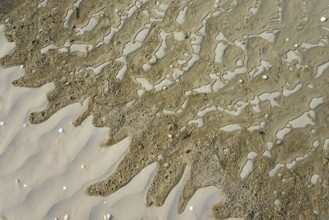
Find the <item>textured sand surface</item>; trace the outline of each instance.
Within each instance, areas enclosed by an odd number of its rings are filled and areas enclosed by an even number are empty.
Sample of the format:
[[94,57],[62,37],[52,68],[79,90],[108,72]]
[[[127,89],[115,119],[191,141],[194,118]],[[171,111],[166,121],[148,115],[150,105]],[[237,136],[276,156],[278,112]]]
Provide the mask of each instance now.
[[[104,198],[90,197],[84,194],[84,187],[92,181],[103,178],[111,173],[120,159],[124,156],[128,149],[129,139],[124,140],[109,149],[95,148],[107,133],[107,129],[97,129],[91,125],[90,120],[86,120],[80,128],[75,128],[70,124],[75,115],[83,110],[85,106],[77,104],[63,109],[53,118],[40,126],[32,125],[27,121],[27,113],[41,108],[46,104],[45,93],[54,88],[51,84],[38,89],[14,88],[10,82],[20,76],[23,70],[19,67],[14,67],[9,69],[0,69],[0,119],[4,124],[0,126],[0,212],[0,217],[7,219],[62,219],[67,213],[73,219],[101,219],[109,213],[116,219],[210,219],[209,207],[219,199],[217,190],[213,188],[201,189],[190,202],[190,206],[193,206],[193,211],[188,210],[179,217],[176,212],[178,198],[177,190],[181,189],[182,184],[173,190],[164,206],[157,208],[146,208],[145,201],[146,190],[156,169],[155,163],[151,165],[142,171],[132,182],[112,196]],[[64,134],[57,131],[61,128],[65,129]],[[84,169],[80,168],[82,164],[86,165]],[[65,191],[62,187],[67,187]]]
[[184,186],[179,193],[177,210],[179,214],[189,210],[188,203],[200,188],[214,186],[223,194],[222,198],[212,209],[215,218],[241,217],[248,219],[316,219],[329,217],[329,118],[328,114],[329,28],[329,3],[324,0],[187,0],[183,1],[161,0],[115,0],[111,1],[89,0],[26,0],[7,11],[2,20],[8,40],[16,43],[16,50],[0,59],[0,64],[5,67],[22,66],[26,73],[11,83],[16,87],[39,88],[51,83],[54,87],[46,94],[47,104],[41,108],[31,112],[28,117],[31,124],[42,124],[55,119],[67,108],[83,103],[84,109],[72,116],[73,125],[77,127],[91,123],[96,127],[108,129],[108,137],[101,142],[104,148],[129,138],[128,149],[113,171],[105,176],[87,184],[85,190],[89,196],[104,197],[119,192],[147,167],[154,166],[155,171],[146,189],[145,204],[151,208],[163,206],[173,189],[180,183]]
[[[98,148],[99,142],[107,136],[108,128],[94,128],[89,117],[80,127],[76,128],[72,125],[73,118],[86,108],[86,104],[75,104],[61,110],[51,119],[41,125],[33,125],[28,122],[28,113],[44,108],[47,103],[45,94],[54,88],[52,82],[38,89],[18,88],[11,85],[12,81],[23,75],[24,69],[18,66],[8,68],[0,68],[0,219],[14,220],[29,219],[63,219],[67,214],[72,219],[105,219],[109,213],[115,219],[133,220],[138,219],[176,219],[181,220],[186,219],[212,219],[209,208],[220,199],[218,192],[213,186],[198,191],[188,205],[193,206],[193,210],[188,210],[181,215],[177,215],[176,208],[182,184],[178,185],[169,196],[167,202],[161,207],[146,208],[145,203],[146,190],[156,169],[156,164],[152,164],[146,168],[128,185],[109,197],[89,197],[84,192],[84,188],[93,181],[104,178],[112,172],[117,164],[127,152],[129,143],[129,137],[110,148]],[[5,41],[3,31],[0,35],[0,54],[6,54],[12,50],[14,45]],[[5,27],[0,25],[0,32]],[[59,133],[59,129],[63,129],[63,133]]]

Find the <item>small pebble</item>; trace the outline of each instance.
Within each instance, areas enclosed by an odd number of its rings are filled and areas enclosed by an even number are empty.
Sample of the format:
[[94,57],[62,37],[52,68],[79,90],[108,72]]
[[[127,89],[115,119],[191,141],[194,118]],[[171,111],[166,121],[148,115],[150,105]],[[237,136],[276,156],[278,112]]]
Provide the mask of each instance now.
[[326,22],[327,20],[327,18],[323,16],[319,19],[323,22]]
[[28,127],[28,124],[24,123],[26,124],[23,124],[23,127]]
[[168,138],[172,139],[173,137],[173,135],[172,134],[168,134]]
[[27,184],[24,184],[23,187],[26,188],[27,186]]
[[190,206],[189,209],[191,211],[193,211],[194,207],[192,206]]
[[241,83],[244,83],[244,80],[243,79],[239,79],[240,84]]
[[278,139],[277,141],[276,139],[276,144],[280,145],[282,142],[282,140]]
[[104,220],[110,220],[111,216],[111,214],[108,214],[104,215]]
[[294,48],[295,46],[296,48],[299,47],[299,44],[295,43],[297,44],[294,44]]
[[4,126],[5,122],[4,124],[4,121],[0,121],[0,126]]
[[59,128],[58,131],[60,133],[64,133],[64,129],[63,128]]
[[67,214],[65,214],[63,220],[69,220],[69,215]]
[[161,155],[158,155],[157,159],[159,160],[163,160],[164,159],[163,155],[159,154]]
[[280,200],[276,199],[274,202],[274,205],[278,206],[279,204],[280,206]]
[[167,168],[169,165],[168,163],[165,163],[164,166],[165,167]]
[[63,190],[66,190],[68,188],[65,186],[63,186]]
[[24,67],[24,65],[21,65],[20,68],[23,69]]
[[81,164],[80,167],[81,169],[85,169],[86,167],[86,165],[85,164]]
[[265,81],[266,79],[267,81],[268,77],[267,75],[263,75],[262,77]]

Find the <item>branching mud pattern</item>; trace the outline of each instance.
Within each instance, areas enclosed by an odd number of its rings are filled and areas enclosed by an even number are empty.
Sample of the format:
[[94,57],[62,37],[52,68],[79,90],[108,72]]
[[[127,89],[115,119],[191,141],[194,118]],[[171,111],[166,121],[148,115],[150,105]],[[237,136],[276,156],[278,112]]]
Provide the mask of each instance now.
[[329,23],[329,2],[324,0],[187,0],[183,1],[153,0],[114,0],[110,1],[94,0],[29,0],[7,14],[2,21],[6,26],[6,35],[9,40],[16,42],[16,51],[0,60],[2,66],[25,65],[25,75],[12,83],[17,86],[38,87],[51,82],[55,83],[55,89],[47,95],[49,103],[43,111],[30,113],[30,122],[41,123],[67,105],[88,101],[88,107],[73,123],[78,127],[87,117],[92,116],[94,126],[110,128],[109,137],[102,145],[111,145],[130,135],[131,143],[128,153],[108,179],[87,187],[88,195],[109,195],[125,185],[147,165],[157,161],[158,170],[147,193],[147,204],[161,206],[172,188],[178,183],[184,172],[189,171],[178,209],[182,212],[195,191],[202,187],[215,185],[225,194],[225,198],[212,209],[216,218],[241,217],[248,219],[320,219],[329,217],[329,119],[328,115],[329,51],[328,45]]

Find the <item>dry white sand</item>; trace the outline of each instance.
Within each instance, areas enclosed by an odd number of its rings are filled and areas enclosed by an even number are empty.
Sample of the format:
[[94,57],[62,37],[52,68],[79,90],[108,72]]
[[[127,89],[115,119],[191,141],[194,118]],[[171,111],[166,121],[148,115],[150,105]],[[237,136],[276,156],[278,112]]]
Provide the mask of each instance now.
[[[13,67],[5,69],[0,67],[0,218],[13,220],[18,219],[66,219],[65,214],[71,219],[106,219],[106,214],[111,214],[111,219],[129,220],[144,219],[164,219],[211,219],[211,205],[219,201],[220,197],[218,190],[213,186],[198,190],[194,196],[189,202],[186,209],[182,215],[177,215],[177,208],[179,193],[183,186],[184,177],[172,191],[162,207],[145,207],[145,201],[146,191],[157,168],[155,163],[147,167],[126,186],[107,197],[89,197],[83,191],[88,184],[107,178],[127,152],[129,143],[128,138],[109,148],[101,148],[97,146],[107,135],[107,128],[100,129],[92,126],[90,116],[80,127],[76,128],[71,124],[72,120],[83,111],[86,105],[75,104],[61,110],[44,123],[37,125],[28,124],[27,117],[30,112],[43,109],[47,105],[46,93],[54,88],[53,84],[48,84],[38,89],[20,88],[11,86],[11,81],[23,75],[24,69],[19,67]],[[0,58],[14,49],[14,45],[7,42],[4,36],[4,27],[0,25]],[[58,132],[60,128],[64,129],[63,133]]]

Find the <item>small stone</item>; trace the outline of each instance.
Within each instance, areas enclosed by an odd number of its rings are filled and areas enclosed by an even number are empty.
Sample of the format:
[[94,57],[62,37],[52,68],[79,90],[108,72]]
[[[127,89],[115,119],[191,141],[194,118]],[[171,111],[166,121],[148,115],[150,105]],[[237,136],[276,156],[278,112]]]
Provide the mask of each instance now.
[[241,83],[244,83],[244,80],[243,79],[239,79],[240,84]]
[[85,169],[86,167],[86,165],[85,164],[81,164],[80,167],[81,169]]
[[168,163],[165,163],[164,166],[165,167],[167,168],[169,165]]
[[69,220],[69,215],[67,214],[65,214],[63,220]]
[[280,205],[281,201],[280,203],[280,200],[276,199],[274,202],[274,206],[275,204],[276,206]]
[[190,206],[189,209],[191,211],[193,211],[194,207],[192,206]]
[[294,48],[295,46],[296,48],[299,47],[299,44],[295,43],[297,44],[294,44]]
[[27,186],[27,184],[24,184],[23,187],[26,188]]
[[67,188],[66,186],[63,186],[63,189],[64,191],[68,189]]
[[164,159],[163,154],[162,156],[161,154],[157,156],[157,158],[159,161]]
[[164,85],[163,90],[166,90],[168,88],[165,86]]
[[111,214],[107,214],[106,215],[105,214],[103,218],[105,219],[103,220],[110,220],[111,218]]
[[28,127],[28,124],[24,123],[23,126],[24,127]]
[[63,128],[59,128],[58,131],[60,133],[64,133],[64,129]]
[[168,134],[168,138],[172,139],[173,137],[173,135],[172,134]]
[[0,126],[4,126],[5,122],[4,124],[4,121],[0,121]]
[[266,79],[267,81],[268,77],[267,75],[263,75],[262,77],[265,81]]
[[21,65],[20,68],[23,69],[24,67],[24,65]]
[[323,16],[319,19],[323,22],[326,22],[327,20],[327,18]]

